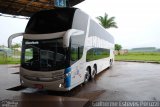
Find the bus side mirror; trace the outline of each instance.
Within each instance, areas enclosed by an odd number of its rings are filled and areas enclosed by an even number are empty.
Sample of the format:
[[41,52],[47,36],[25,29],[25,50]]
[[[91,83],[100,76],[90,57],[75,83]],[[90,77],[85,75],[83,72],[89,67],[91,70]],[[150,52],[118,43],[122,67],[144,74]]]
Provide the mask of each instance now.
[[17,37],[22,36],[23,36],[24,33],[15,33],[17,34],[12,34],[8,39],[8,48],[11,48],[12,40]]
[[70,39],[71,36],[76,36],[85,34],[84,33],[84,31],[75,29],[71,29],[69,30],[65,33],[65,34],[63,38],[63,47],[69,47]]

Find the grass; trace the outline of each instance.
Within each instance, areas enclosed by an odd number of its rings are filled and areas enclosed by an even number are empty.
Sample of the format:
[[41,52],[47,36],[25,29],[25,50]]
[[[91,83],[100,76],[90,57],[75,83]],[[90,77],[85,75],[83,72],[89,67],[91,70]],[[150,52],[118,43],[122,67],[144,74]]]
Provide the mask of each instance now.
[[160,52],[130,52],[126,55],[119,55],[115,56],[115,60],[120,61],[142,61],[151,62],[155,62],[160,63]]
[[15,58],[9,57],[11,58],[7,58],[7,60],[6,64],[20,64],[20,58]]
[[0,64],[20,64],[20,58],[7,57],[3,52],[0,52]]
[[5,59],[1,57],[0,58],[0,64],[20,64],[20,60],[21,59],[17,58],[8,57]]

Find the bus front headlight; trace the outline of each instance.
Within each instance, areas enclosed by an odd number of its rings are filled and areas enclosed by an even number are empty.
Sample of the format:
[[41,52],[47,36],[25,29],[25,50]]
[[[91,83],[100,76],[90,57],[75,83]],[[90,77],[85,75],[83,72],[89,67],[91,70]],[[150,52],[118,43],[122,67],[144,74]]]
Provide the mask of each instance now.
[[65,86],[63,84],[59,84],[59,88],[61,88]]

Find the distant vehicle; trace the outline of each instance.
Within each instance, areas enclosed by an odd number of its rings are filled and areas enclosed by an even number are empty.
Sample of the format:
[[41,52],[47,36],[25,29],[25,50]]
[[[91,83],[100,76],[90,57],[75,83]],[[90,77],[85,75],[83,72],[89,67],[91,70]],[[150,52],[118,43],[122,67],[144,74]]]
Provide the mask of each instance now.
[[9,39],[9,45],[11,44],[11,40],[16,36],[23,35],[22,51],[21,60],[20,75],[20,79],[21,85],[28,87],[34,87],[42,89],[54,90],[61,91],[68,91],[79,85],[79,84],[86,83],[91,79],[93,79],[95,76],[97,74],[106,68],[111,66],[114,60],[114,53],[113,55],[114,47],[114,38],[102,27],[98,24],[85,13],[79,9],[75,8],[59,8],[52,10],[45,10],[35,13],[30,19],[27,25],[24,33],[20,33],[12,35]]

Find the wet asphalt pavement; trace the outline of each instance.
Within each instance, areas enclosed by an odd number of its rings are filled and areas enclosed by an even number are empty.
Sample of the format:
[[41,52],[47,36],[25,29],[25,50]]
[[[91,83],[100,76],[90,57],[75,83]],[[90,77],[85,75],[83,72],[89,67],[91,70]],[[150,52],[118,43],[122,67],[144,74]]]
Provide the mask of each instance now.
[[[115,63],[112,68],[108,69],[97,75],[97,76],[94,81],[89,82],[88,84],[84,86],[80,89],[77,88],[78,92],[79,91],[76,96],[83,96],[83,95],[88,98],[90,99],[108,101],[160,101],[160,64],[143,63],[127,62],[115,62]],[[95,95],[97,97],[94,97],[94,93]],[[89,98],[90,96],[93,98]]]
[[18,75],[19,68],[12,65],[0,65],[0,96],[0,100],[9,99],[13,99],[15,98],[21,100],[30,99],[30,101],[38,98],[42,100],[46,99],[56,101],[56,102],[61,101],[82,101],[83,103],[87,103],[87,101],[96,101],[94,100],[101,101],[160,101],[160,64],[145,63],[127,62],[115,62],[115,64],[110,68],[105,70],[96,76],[96,78],[85,85],[81,85],[75,88],[69,92],[59,92],[39,90],[27,88],[23,88],[16,91],[10,90],[5,90],[7,89],[18,86],[20,85],[19,80],[19,73]]

